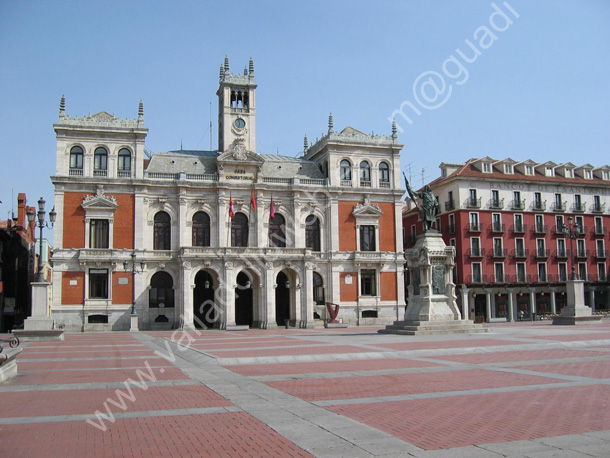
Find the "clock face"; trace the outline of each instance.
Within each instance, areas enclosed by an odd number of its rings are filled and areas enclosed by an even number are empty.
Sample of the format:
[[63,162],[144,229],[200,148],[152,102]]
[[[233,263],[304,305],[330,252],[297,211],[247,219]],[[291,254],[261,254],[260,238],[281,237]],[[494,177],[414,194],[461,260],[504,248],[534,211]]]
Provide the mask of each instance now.
[[234,122],[235,127],[239,129],[243,129],[245,126],[245,120],[241,118],[237,118]]

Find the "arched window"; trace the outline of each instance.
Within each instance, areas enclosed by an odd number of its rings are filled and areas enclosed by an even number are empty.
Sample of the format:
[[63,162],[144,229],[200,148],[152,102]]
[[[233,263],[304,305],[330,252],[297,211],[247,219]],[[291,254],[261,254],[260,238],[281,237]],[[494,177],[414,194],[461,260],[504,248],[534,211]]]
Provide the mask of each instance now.
[[362,161],[360,164],[360,178],[361,186],[365,186],[370,187],[371,175],[370,165],[368,161]]
[[154,250],[171,250],[171,219],[169,215],[165,212],[158,212],[154,218]]
[[166,308],[169,307],[174,307],[174,300],[173,279],[167,272],[156,272],[151,279],[149,294],[149,308],[157,308],[161,305]]
[[325,300],[323,280],[320,274],[316,272],[313,272],[313,295],[316,305],[325,305]]
[[385,162],[381,162],[379,165],[379,177],[380,187],[389,187],[389,165]]
[[307,248],[313,251],[320,251],[320,225],[319,221],[317,217],[313,215],[309,215],[306,219],[306,248]]
[[119,150],[118,157],[118,177],[130,177],[131,173],[131,153],[127,148],[123,148]]
[[83,149],[78,146],[73,146],[70,151],[70,175],[82,175],[83,167]]
[[350,182],[349,185],[351,185],[351,165],[349,161],[347,160],[342,160],[340,164],[340,178],[342,182]]
[[274,218],[269,221],[269,246],[274,247],[286,247],[285,222],[284,216],[276,212]]
[[107,150],[102,147],[97,147],[94,152],[94,176],[106,176],[107,168]]
[[210,219],[207,213],[201,211],[196,213],[193,217],[192,224],[192,242],[193,246],[210,247]]
[[231,246],[236,247],[248,247],[248,237],[249,233],[248,222],[248,218],[242,213],[236,213],[234,217],[231,222]]

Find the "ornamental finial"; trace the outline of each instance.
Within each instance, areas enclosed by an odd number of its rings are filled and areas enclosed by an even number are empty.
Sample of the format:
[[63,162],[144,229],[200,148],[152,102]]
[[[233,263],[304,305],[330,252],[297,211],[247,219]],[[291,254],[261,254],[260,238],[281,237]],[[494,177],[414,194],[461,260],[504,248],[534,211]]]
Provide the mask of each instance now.
[[138,121],[141,122],[143,121],[143,102],[141,98],[139,102],[138,115]]
[[309,144],[307,134],[305,134],[304,139],[304,150],[307,150],[309,148]]
[[249,75],[252,76],[254,75],[254,65],[252,57],[250,57],[249,64]]
[[397,139],[397,127],[396,120],[394,117],[392,124],[392,137],[393,139]]
[[229,72],[229,60],[228,55],[225,56],[224,65],[224,71],[227,75]]
[[328,132],[330,133],[334,132],[334,122],[332,112],[331,112],[329,116],[328,127]]
[[59,116],[61,117],[65,116],[65,96],[62,94],[60,101]]
[[224,73],[224,69],[223,65],[220,65],[219,78],[221,80],[223,79]]

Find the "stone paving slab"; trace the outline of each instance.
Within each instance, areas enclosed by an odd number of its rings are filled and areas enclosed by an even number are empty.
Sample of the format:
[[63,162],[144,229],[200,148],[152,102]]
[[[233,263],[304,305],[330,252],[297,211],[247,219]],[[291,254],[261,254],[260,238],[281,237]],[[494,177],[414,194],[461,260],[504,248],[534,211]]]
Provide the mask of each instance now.
[[[18,360],[21,375],[14,381],[0,385],[0,456],[162,456],[258,457],[277,456],[420,458],[443,457],[610,457],[610,320],[598,325],[580,329],[552,326],[550,322],[491,323],[487,335],[401,336],[376,334],[379,327],[352,327],[341,329],[278,329],[238,331],[169,331],[126,333],[67,334],[64,342],[26,343]],[[125,385],[127,379],[139,381],[130,394]],[[189,348],[173,341],[193,343]]]

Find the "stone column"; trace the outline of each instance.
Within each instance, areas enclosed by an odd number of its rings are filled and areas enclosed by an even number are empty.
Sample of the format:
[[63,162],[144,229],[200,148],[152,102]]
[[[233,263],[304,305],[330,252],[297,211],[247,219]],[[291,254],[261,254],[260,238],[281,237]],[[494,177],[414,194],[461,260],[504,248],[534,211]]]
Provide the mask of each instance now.
[[233,263],[229,261],[230,262],[225,262],[224,277],[224,287],[222,287],[224,303],[222,307],[224,314],[221,320],[221,329],[226,329],[227,326],[235,326],[235,291],[236,285],[233,276]]
[[511,322],[515,321],[514,317],[515,317],[514,311],[515,295],[515,288],[507,288],[508,296],[508,306],[507,321]]
[[591,286],[589,290],[589,307],[591,308],[592,312],[595,312],[596,311],[595,302],[595,287]]
[[556,287],[552,287],[550,288],[551,292],[550,294],[551,302],[551,314],[556,314],[556,295],[558,288]]
[[218,197],[218,219],[217,223],[218,231],[218,247],[225,247],[230,246],[231,239],[230,238],[229,228],[230,228],[228,212],[227,208],[229,200],[225,197]]
[[461,289],[462,299],[462,307],[463,311],[462,318],[464,320],[469,320],[470,314],[470,293],[469,295],[470,290],[464,285],[463,284]]
[[534,288],[529,288],[530,290],[530,303],[531,319],[533,322],[536,312],[536,300],[535,295],[536,289]]
[[191,331],[195,330],[194,323],[193,296],[193,289],[194,285],[192,285],[190,280],[191,274],[191,263],[187,261],[182,263],[182,268],[180,273],[181,277],[180,300],[182,317],[175,317],[181,321],[181,328],[186,331]]
[[260,326],[269,329],[275,329],[277,326],[275,315],[275,283],[273,267],[273,263],[267,262],[265,265],[266,269],[263,275],[265,276],[264,289],[264,298],[265,302],[263,307],[262,314],[265,318],[265,323]]
[[187,201],[185,197],[179,195],[179,204],[178,219],[176,227],[178,235],[177,240],[177,247],[192,246],[192,231],[188,231],[187,229],[192,226],[188,224],[187,217]]
[[313,319],[314,307],[313,284],[313,270],[315,266],[311,263],[305,263],[305,280],[301,289],[304,299],[303,310],[304,316],[302,317],[301,326],[303,328],[314,328]]
[[486,308],[487,322],[490,322],[491,318],[491,295],[492,289],[490,288],[485,288],[484,291],[485,291],[486,299]]

